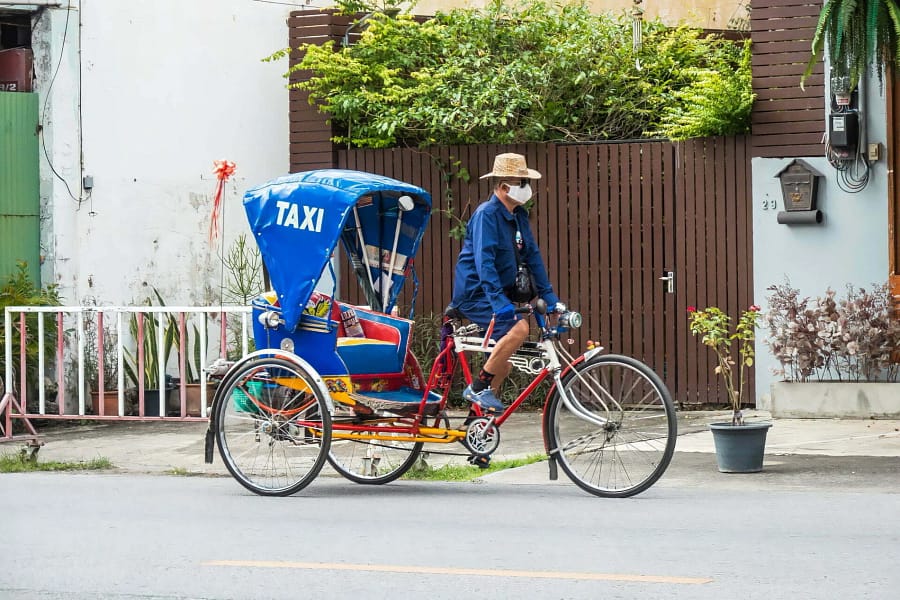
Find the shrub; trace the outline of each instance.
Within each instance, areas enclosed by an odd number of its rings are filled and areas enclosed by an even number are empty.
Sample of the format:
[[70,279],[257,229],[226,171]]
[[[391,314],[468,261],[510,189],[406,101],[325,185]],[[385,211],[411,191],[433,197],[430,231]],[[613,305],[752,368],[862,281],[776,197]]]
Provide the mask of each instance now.
[[[391,17],[380,11],[366,19],[362,38],[353,46],[336,49],[333,44],[301,46],[303,57],[287,74],[311,69],[313,78],[291,86],[310,91],[310,101],[329,113],[338,133],[334,141],[360,147],[422,146],[450,144],[633,139],[663,130],[663,115],[669,115],[671,131],[715,135],[746,129],[749,117],[733,100],[751,94],[747,69],[741,69],[741,46],[692,28],[667,29],[658,19],[643,23],[643,44],[637,54],[632,47],[632,20],[608,14],[592,14],[585,1],[563,4],[534,0],[517,4],[494,0],[483,9],[456,9],[420,23],[409,15]],[[271,58],[287,57],[289,50],[274,53]],[[706,98],[701,106],[692,108],[698,97]],[[691,121],[681,126],[678,114]]]
[[674,102],[665,107],[658,134],[675,140],[720,135],[735,135],[747,133],[750,129],[750,115],[755,95],[752,90],[751,45],[749,40],[744,42],[739,66],[733,75],[713,68],[692,69],[692,81],[685,87],[674,92],[673,96]]
[[[16,271],[8,277],[6,282],[0,289],[0,307],[19,306],[59,306],[60,302],[57,286],[52,284],[42,288],[36,285],[29,276],[26,262],[18,262]],[[28,383],[28,393],[33,397],[38,385],[43,383],[39,381],[38,366],[38,353],[39,341],[36,336],[38,329],[37,323],[39,315],[29,313],[26,317],[26,369],[25,378]],[[18,318],[14,318],[12,324],[12,341],[14,348],[12,355],[12,363],[13,381],[5,383],[15,390],[20,379],[20,354],[18,350],[20,335]],[[44,348],[54,348],[57,334],[56,319],[46,318],[44,324]],[[5,377],[6,339],[0,334],[0,377]]]
[[812,299],[799,296],[800,291],[786,284],[769,286],[769,309],[764,316],[769,333],[766,343],[781,366],[773,372],[788,381],[801,382],[815,378],[819,380],[833,379],[855,381],[898,380],[898,365],[892,360],[900,345],[900,322],[894,318],[891,293],[888,284],[872,285],[872,291],[848,285],[845,298],[838,298],[835,291],[828,289],[823,296]]

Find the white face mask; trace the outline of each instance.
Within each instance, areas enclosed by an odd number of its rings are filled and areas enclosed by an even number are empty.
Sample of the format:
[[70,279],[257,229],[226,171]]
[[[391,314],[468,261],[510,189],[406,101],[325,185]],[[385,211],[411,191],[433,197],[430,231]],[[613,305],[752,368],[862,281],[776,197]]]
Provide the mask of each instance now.
[[509,198],[518,204],[521,205],[525,204],[529,200],[530,200],[533,194],[530,183],[527,183],[523,186],[508,186],[509,188],[507,194]]

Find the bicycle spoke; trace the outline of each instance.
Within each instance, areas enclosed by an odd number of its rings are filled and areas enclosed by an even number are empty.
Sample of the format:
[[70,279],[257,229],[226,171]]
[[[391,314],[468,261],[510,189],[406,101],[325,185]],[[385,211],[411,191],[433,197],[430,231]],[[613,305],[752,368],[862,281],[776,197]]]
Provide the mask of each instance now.
[[219,399],[214,414],[218,444],[227,468],[242,485],[257,493],[267,495],[286,495],[305,487],[317,474],[325,460],[330,439],[330,424],[324,399],[317,394],[311,378],[290,362],[275,358],[252,361],[228,380],[230,385]]
[[[671,459],[675,438],[675,415],[668,393],[652,372],[638,361],[625,357],[602,356],[576,366],[580,372],[565,378],[565,391],[577,409],[574,413],[558,394],[551,407],[552,441],[558,450],[557,458],[565,471],[578,485],[600,496],[629,496],[643,491],[659,478]],[[606,424],[599,428],[589,419],[608,418]],[[608,403],[596,400],[598,395],[609,399]],[[617,406],[611,415],[606,406]],[[580,410],[588,411],[588,417],[579,414]]]
[[[423,443],[388,439],[378,440],[344,439],[339,438],[332,444],[328,457],[329,464],[342,476],[357,483],[366,484],[382,484],[396,480],[412,467],[420,453]],[[396,420],[385,417],[385,420],[373,422],[370,430],[377,433],[380,426],[396,426]],[[409,435],[384,432],[380,435],[385,437]]]

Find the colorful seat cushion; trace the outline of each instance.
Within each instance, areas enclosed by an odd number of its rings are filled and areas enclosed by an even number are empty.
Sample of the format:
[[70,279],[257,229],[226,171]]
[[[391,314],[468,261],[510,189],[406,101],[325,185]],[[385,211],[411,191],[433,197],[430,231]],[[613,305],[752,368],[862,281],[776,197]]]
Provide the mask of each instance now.
[[413,324],[410,320],[383,314],[353,306],[365,336],[361,338],[348,337],[340,323],[339,310],[347,305],[335,303],[332,314],[339,324],[337,348],[339,354],[344,361],[351,375],[390,374],[402,372]]
[[371,374],[396,373],[402,370],[403,363],[398,357],[396,345],[389,341],[367,338],[338,337],[337,342],[337,352],[346,365],[350,374]]

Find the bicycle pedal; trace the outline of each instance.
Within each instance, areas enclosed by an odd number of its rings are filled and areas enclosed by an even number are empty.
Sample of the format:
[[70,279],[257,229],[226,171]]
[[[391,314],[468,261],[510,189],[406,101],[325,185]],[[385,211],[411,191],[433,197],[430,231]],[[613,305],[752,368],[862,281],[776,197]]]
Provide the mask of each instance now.
[[482,469],[487,469],[490,465],[490,457],[486,456],[480,456],[472,455],[466,460],[471,464],[477,466]]

